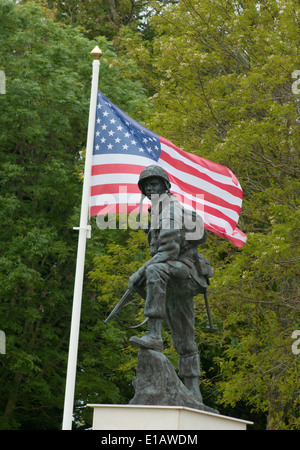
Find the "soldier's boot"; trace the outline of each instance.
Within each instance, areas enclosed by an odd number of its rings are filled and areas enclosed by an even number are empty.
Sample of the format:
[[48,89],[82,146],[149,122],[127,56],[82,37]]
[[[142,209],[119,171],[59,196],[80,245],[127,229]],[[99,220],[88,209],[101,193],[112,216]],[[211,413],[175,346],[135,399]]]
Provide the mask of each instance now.
[[199,386],[199,377],[185,377],[184,379],[184,383],[186,387],[191,393],[192,395],[200,401],[202,402],[203,401]]
[[146,334],[140,338],[136,336],[132,336],[129,341],[132,346],[138,347],[142,349],[154,350],[162,353],[163,347],[163,342],[161,336],[161,329],[162,319],[156,318],[148,318],[148,330]]

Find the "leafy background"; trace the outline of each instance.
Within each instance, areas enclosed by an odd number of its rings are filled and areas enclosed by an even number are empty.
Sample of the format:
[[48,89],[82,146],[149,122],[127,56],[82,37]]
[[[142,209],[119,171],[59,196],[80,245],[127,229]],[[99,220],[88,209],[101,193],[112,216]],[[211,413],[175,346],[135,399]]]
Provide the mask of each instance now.
[[[46,0],[33,2],[0,0],[0,68],[6,75],[6,95],[0,95],[0,214],[1,218],[0,251],[0,329],[6,333],[6,355],[0,355],[0,429],[53,430],[61,428],[78,234],[73,229],[79,221],[91,77],[90,51],[98,44],[102,50],[100,88],[119,107],[154,131],[186,150],[227,166],[236,174],[244,190],[244,200],[239,226],[248,236],[247,244],[240,250],[212,233],[201,250],[214,266],[214,273],[209,294],[214,323],[218,326],[218,333],[207,335],[204,302],[201,296],[195,298],[197,343],[200,349],[202,371],[201,388],[205,402],[222,413],[254,421],[253,429],[300,430],[299,356],[292,352],[292,332],[300,328],[299,308],[299,94],[292,92],[292,73],[300,68],[299,3],[295,0],[202,0],[161,1],[115,0],[72,1]],[[91,412],[86,403],[127,403],[132,396],[137,354],[127,343],[132,332],[113,321],[104,326],[103,320],[125,290],[128,278],[150,255],[143,231],[121,230],[100,230],[92,220],[92,236],[87,245],[73,429],[91,428]],[[142,318],[142,303],[136,298],[135,307],[123,313],[128,323]],[[165,353],[176,366],[177,358],[168,332],[164,331]]]

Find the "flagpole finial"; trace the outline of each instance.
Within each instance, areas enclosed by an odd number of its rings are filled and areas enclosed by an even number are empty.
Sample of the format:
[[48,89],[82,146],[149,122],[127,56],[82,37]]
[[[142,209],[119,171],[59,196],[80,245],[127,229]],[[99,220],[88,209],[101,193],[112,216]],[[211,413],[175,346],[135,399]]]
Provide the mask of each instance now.
[[99,47],[97,46],[91,51],[91,55],[92,55],[94,59],[99,60],[101,57],[103,53]]

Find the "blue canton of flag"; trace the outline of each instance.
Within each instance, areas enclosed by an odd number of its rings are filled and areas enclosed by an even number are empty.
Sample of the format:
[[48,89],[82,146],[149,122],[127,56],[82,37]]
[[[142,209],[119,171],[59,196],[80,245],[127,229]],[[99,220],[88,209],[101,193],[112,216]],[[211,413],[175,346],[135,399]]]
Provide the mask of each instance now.
[[158,161],[160,155],[161,147],[158,135],[143,126],[130,117],[107,99],[100,91],[99,91],[96,115],[94,147],[94,155],[101,154],[105,154],[122,153],[147,157],[154,161]]

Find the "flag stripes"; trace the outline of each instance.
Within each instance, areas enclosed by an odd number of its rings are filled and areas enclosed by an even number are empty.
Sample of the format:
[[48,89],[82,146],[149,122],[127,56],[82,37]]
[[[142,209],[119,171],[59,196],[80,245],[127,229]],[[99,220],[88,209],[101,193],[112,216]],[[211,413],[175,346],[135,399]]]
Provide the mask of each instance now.
[[[206,229],[233,242],[237,247],[241,247],[246,241],[246,236],[237,226],[242,204],[243,193],[240,184],[231,170],[224,166],[186,152],[179,148],[169,141],[147,129],[123,112],[107,99],[102,93],[98,91],[98,103],[96,117],[91,187],[90,215],[138,212],[141,195],[137,185],[140,173],[147,166],[156,164],[165,169],[169,176],[171,184],[171,191],[185,207],[195,209],[202,215]],[[143,208],[144,213],[150,204],[149,200],[145,198]]]

